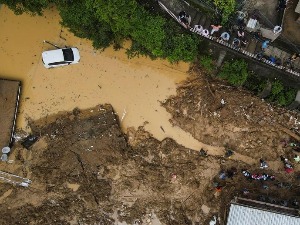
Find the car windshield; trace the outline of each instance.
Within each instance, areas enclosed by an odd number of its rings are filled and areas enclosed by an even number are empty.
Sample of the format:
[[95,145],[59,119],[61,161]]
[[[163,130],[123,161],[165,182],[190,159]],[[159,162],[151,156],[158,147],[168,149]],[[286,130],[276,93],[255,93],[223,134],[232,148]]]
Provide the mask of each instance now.
[[74,61],[74,57],[73,52],[71,48],[67,48],[69,49],[62,49],[64,57],[64,60],[67,61]]

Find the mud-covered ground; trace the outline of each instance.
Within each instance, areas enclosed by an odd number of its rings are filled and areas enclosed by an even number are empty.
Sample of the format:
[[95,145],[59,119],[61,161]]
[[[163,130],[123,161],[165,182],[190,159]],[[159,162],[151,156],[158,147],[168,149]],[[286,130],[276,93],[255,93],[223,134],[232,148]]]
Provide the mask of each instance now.
[[[293,153],[291,149],[283,147],[281,140],[285,139],[298,138],[297,129],[297,114],[274,108],[261,100],[244,91],[230,87],[223,83],[209,79],[194,69],[192,77],[178,88],[177,96],[171,97],[163,104],[173,116],[172,123],[193,134],[195,138],[207,145],[208,157],[200,156],[199,152],[182,147],[169,138],[159,142],[141,127],[136,130],[131,127],[125,136],[121,131],[118,118],[110,105],[100,105],[84,111],[77,109],[73,111],[31,122],[31,129],[40,139],[27,151],[18,141],[14,146],[9,163],[1,163],[0,170],[13,173],[31,179],[32,183],[29,188],[21,187],[3,183],[0,188],[0,224],[122,224],[166,224],[170,225],[197,224],[207,224],[215,214],[219,217],[219,224],[224,224],[229,203],[235,196],[242,195],[243,187],[249,190],[248,198],[261,199],[278,204],[287,199],[289,207],[294,207],[292,203],[295,199],[300,202],[299,181],[295,178],[299,171],[299,165],[294,165],[295,173],[285,174],[279,158],[281,154],[292,159]],[[241,173],[242,168],[259,173],[265,172],[276,177],[275,181],[248,181]],[[231,179],[219,180],[219,171],[237,168],[237,174]],[[262,156],[269,163],[269,167],[263,171],[259,168],[259,160]],[[231,148],[235,153],[230,159],[223,156],[226,148]],[[287,188],[275,186],[279,182],[286,182],[293,185]],[[217,182],[222,188],[221,192],[216,191],[215,186]],[[226,102],[222,106],[221,99]]]

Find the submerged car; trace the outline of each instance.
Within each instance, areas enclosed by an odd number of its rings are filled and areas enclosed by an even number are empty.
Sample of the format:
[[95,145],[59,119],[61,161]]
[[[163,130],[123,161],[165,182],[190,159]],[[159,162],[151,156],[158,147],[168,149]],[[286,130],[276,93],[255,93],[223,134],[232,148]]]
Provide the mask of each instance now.
[[43,63],[46,68],[50,68],[64,66],[77,63],[80,61],[80,57],[79,50],[76,48],[62,48],[64,49],[59,49],[46,51],[42,53],[42,59]]

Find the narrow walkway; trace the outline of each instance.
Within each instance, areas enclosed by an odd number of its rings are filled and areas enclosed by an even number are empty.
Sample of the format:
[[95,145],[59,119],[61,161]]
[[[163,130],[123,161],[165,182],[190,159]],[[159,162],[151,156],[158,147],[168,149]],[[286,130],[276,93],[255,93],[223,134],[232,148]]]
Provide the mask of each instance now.
[[[205,14],[200,12],[193,8],[185,2],[180,0],[159,0],[158,2],[161,7],[166,11],[179,23],[184,27],[197,34],[212,41],[216,42],[229,48],[233,50],[243,54],[255,60],[259,63],[266,64],[287,73],[292,74],[300,78],[300,60],[299,58],[293,62],[293,69],[288,68],[283,65],[286,61],[291,55],[288,53],[270,45],[264,52],[264,58],[258,58],[257,53],[261,52],[262,40],[256,40],[249,32],[245,35],[249,43],[245,47],[237,48],[232,45],[233,39],[237,37],[237,31],[235,30],[231,31],[231,32],[221,28],[218,33],[220,34],[225,31],[230,34],[230,38],[228,42],[226,42],[210,35],[205,35],[202,33],[197,33],[193,26],[197,25],[201,25],[205,29],[211,32],[211,26],[213,23],[210,17]],[[178,19],[178,16],[181,11],[185,11],[191,18],[190,25],[190,29]],[[270,56],[277,58],[280,63],[276,64],[270,60]]]

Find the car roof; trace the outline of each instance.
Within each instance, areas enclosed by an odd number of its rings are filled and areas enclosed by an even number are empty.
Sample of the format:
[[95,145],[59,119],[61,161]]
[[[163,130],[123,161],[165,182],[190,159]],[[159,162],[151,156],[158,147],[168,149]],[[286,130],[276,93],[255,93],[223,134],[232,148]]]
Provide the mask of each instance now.
[[55,62],[59,62],[64,61],[64,57],[62,49],[55,49],[57,50],[52,50],[46,51],[42,53],[42,57],[45,64],[47,64]]

